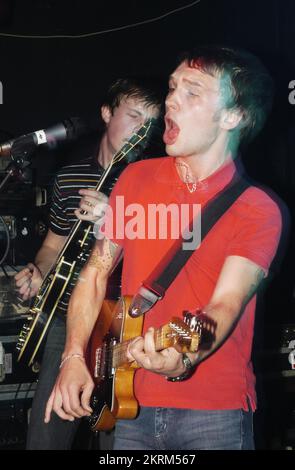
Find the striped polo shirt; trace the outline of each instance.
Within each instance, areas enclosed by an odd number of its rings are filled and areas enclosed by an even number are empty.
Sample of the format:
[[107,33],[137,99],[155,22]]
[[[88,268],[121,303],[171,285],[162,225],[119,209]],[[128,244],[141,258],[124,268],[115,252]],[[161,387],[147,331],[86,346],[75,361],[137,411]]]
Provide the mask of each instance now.
[[73,210],[78,209],[81,196],[79,193],[79,189],[95,189],[100,178],[103,172],[103,168],[94,157],[90,157],[82,161],[64,167],[57,173],[54,184],[52,196],[52,202],[50,212],[50,229],[58,235],[64,236],[68,236],[73,225],[77,220]]
[[[81,196],[78,191],[81,189],[95,189],[104,171],[103,167],[99,164],[96,155],[71,165],[66,166],[60,169],[57,174],[55,179],[52,196],[52,201],[49,218],[51,230],[58,235],[65,236],[69,235],[72,227],[77,220],[73,210],[78,209]],[[122,261],[113,272],[109,280],[106,295],[107,299],[116,299],[120,296]],[[117,179],[115,177],[104,191],[108,197]],[[60,302],[60,309],[65,303],[65,311],[69,300],[66,295]]]

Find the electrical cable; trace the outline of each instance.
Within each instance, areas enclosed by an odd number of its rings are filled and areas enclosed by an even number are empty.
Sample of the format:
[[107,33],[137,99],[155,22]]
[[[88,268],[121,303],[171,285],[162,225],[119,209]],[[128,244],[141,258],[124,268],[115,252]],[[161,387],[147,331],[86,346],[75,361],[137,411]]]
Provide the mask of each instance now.
[[8,254],[10,247],[10,237],[9,230],[3,218],[0,215],[0,224],[2,221],[4,229],[4,230],[6,234],[7,238],[7,242],[5,252],[4,250],[4,254],[0,260],[0,266],[3,264]]
[[201,0],[198,0],[186,5],[167,12],[159,16],[126,25],[100,31],[75,35],[28,35],[14,34],[4,33],[0,32],[0,37],[16,38],[31,39],[57,39],[61,38],[72,39],[78,39],[96,36],[109,33],[123,30],[146,24],[155,22],[160,20],[173,14],[191,7],[201,2]]

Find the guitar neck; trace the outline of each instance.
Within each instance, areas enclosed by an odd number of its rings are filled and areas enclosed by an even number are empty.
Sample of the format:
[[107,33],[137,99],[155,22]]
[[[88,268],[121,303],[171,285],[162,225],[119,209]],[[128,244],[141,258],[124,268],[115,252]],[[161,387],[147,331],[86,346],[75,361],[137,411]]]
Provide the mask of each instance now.
[[[128,340],[112,346],[113,351],[112,352],[112,367],[115,368],[120,367],[124,365],[129,364],[127,357],[127,350],[129,345],[133,339]],[[165,331],[165,326],[155,330],[154,333],[154,339],[155,343],[156,351],[160,351],[164,349],[170,345],[169,340],[167,343],[167,334]]]
[[[102,192],[107,196],[109,196],[115,183],[122,172],[129,162],[128,160],[133,161],[134,159],[132,155],[140,142],[144,141],[152,125],[155,121],[154,119],[150,119],[136,132],[128,142],[124,144],[122,148],[115,154],[107,167],[103,172],[95,188],[96,191]],[[89,239],[92,232],[92,224],[87,223],[78,219],[72,228],[67,240],[57,259],[57,264],[59,263],[69,246],[76,242],[82,246],[81,240]]]
[[[87,244],[91,241],[90,240],[94,241],[93,230],[93,224],[88,221],[77,220],[74,224],[68,237],[66,242],[59,255],[57,262],[57,264],[68,251],[70,247],[70,251],[76,250],[72,247],[77,246],[79,253],[82,246],[87,252],[91,250],[92,244],[87,251]],[[111,192],[111,191],[119,176],[125,167],[127,165],[122,162],[121,164],[114,166],[110,166],[105,170],[100,179],[95,189],[97,191],[101,191],[108,196]],[[71,258],[76,255],[75,253],[71,254]]]

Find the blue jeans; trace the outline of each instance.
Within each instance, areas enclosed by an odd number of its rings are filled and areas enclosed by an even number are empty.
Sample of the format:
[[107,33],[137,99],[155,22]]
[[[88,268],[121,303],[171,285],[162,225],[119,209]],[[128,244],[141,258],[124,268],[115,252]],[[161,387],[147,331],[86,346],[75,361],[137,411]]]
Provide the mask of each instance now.
[[187,409],[165,408],[141,407],[139,415],[135,420],[119,420],[116,426],[115,434],[114,449],[119,450],[254,450],[253,433],[253,411],[246,412],[242,409],[230,410],[193,410]]
[[65,342],[66,328],[64,321],[56,317],[53,322],[48,335],[42,361],[42,365],[38,381],[37,389],[34,398],[30,418],[27,440],[27,449],[34,450],[65,450],[70,449],[77,429],[79,425],[80,419],[73,422],[61,420],[53,411],[49,424],[44,424],[44,417],[46,404],[56,380],[58,373]]

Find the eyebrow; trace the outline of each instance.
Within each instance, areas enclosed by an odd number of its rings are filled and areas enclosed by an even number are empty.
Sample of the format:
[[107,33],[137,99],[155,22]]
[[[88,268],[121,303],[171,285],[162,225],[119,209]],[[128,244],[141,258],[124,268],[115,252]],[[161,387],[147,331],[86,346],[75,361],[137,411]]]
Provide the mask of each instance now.
[[192,86],[195,86],[203,88],[204,86],[201,82],[189,79],[184,78],[184,80],[182,80]]
[[[183,81],[191,86],[199,87],[204,88],[204,86],[200,81],[196,81],[188,78],[184,78]],[[171,81],[175,81],[176,79],[172,74],[169,78],[169,82]]]
[[128,106],[129,111],[133,112],[139,115],[140,116],[142,116],[144,113],[143,112],[138,110],[138,109],[131,107],[133,106]]

